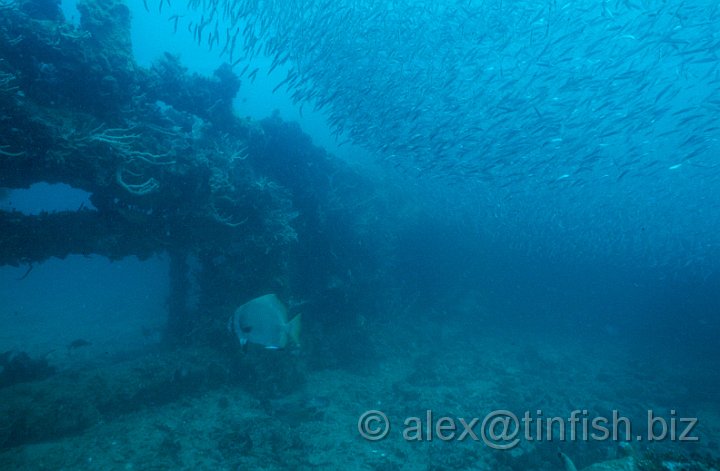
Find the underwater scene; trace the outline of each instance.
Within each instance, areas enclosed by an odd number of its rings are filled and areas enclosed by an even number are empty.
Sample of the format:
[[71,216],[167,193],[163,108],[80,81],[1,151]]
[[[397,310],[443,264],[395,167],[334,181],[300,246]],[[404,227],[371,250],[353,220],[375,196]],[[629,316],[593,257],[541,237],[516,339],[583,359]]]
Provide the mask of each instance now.
[[720,2],[711,0],[0,0],[0,470],[256,470],[720,471]]

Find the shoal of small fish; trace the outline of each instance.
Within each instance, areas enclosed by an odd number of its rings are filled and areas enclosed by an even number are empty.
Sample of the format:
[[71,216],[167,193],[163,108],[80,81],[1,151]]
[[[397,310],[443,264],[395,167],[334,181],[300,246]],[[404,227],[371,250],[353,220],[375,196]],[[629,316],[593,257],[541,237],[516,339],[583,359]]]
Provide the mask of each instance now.
[[324,110],[336,135],[371,150],[378,158],[432,182],[437,177],[475,183],[487,218],[518,210],[510,201],[522,201],[520,232],[554,230],[544,237],[554,238],[586,219],[614,216],[614,223],[586,235],[643,251],[645,228],[653,228],[658,244],[688,255],[690,263],[720,256],[720,240],[705,233],[720,221],[720,2],[704,0],[483,1],[353,0],[189,0],[188,6],[201,16],[182,26],[200,43],[224,55],[244,78],[252,80],[265,73],[252,65],[253,58],[264,55],[273,58],[268,74],[279,67],[288,71],[274,86],[290,94],[296,104]]

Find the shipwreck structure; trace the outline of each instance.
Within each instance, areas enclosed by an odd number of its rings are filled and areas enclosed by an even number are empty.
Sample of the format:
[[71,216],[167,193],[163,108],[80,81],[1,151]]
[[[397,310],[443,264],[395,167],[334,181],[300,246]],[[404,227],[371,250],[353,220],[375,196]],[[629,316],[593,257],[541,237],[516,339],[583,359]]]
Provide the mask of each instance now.
[[[77,28],[65,22],[56,1],[26,0],[0,6],[0,188],[26,188],[35,182],[62,183],[90,192],[93,208],[34,215],[0,211],[0,264],[30,264],[70,254],[99,254],[114,259],[134,255],[142,259],[162,251],[171,258],[171,286],[168,337],[181,342],[212,328],[239,302],[265,290],[289,296],[294,292],[313,292],[352,273],[373,272],[372,257],[361,252],[374,244],[354,245],[347,242],[358,237],[379,237],[366,224],[371,212],[376,216],[378,207],[349,211],[346,204],[366,197],[372,183],[313,145],[297,126],[274,117],[258,122],[235,116],[231,103],[241,84],[228,65],[220,68],[210,78],[189,74],[176,57],[164,55],[149,70],[136,66],[131,51],[129,9],[117,0],[83,0],[77,5],[82,17]],[[200,300],[191,307],[187,294],[195,290]],[[352,293],[344,292],[336,298],[348,300]]]
[[[380,292],[384,251],[391,237],[377,227],[388,227],[391,208],[376,192],[378,184],[312,144],[296,124],[285,123],[277,115],[258,122],[238,117],[231,106],[241,83],[229,66],[220,67],[211,78],[191,74],[171,54],[160,58],[148,69],[137,66],[131,52],[129,9],[119,0],[79,0],[80,26],[66,23],[55,0],[0,1],[0,190],[26,188],[37,182],[63,183],[88,192],[93,207],[33,215],[0,210],[0,265],[32,265],[53,257],[63,258],[71,254],[98,254],[114,260],[133,255],[144,259],[161,252],[170,258],[170,285],[165,350],[154,357],[79,375],[56,374],[50,365],[8,351],[0,370],[12,371],[19,358],[43,373],[14,384],[14,380],[1,385],[0,449],[71,434],[117,415],[231,383],[241,384],[265,398],[302,385],[302,367],[295,361],[264,355],[245,361],[225,328],[228,315],[241,303],[264,292],[274,292],[287,299],[303,299],[309,337],[323,338],[323,329],[336,331],[322,343],[309,341],[303,346],[305,357],[313,357],[312,348],[331,349],[334,341],[352,358],[351,336],[359,346],[358,333],[334,327],[357,312],[369,310],[367,293]],[[317,354],[324,361],[340,361],[335,356]],[[49,420],[60,403],[62,415]]]

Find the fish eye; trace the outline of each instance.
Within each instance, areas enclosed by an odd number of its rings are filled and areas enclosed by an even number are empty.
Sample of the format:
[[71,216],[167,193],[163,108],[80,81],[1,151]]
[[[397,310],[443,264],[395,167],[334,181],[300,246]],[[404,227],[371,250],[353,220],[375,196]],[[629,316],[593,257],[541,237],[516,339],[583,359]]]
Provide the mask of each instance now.
[[240,328],[243,333],[250,333],[252,329],[252,327],[250,326],[245,326]]

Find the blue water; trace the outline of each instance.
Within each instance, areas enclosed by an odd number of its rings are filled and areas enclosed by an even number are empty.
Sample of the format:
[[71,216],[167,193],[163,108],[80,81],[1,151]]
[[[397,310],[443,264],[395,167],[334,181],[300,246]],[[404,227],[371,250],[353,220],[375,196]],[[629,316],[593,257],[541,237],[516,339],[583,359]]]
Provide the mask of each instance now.
[[[224,239],[212,254],[194,253],[190,270],[211,260],[216,272],[186,288],[228,295],[213,306],[232,312],[234,302],[280,288],[292,311],[303,311],[307,342],[300,355],[303,367],[282,369],[274,359],[241,357],[256,369],[233,386],[259,400],[237,407],[260,416],[284,415],[305,434],[318,433],[304,408],[298,418],[284,410],[284,393],[312,395],[311,411],[337,412],[345,432],[357,424],[343,421],[360,409],[390,407],[399,416],[437,406],[462,411],[476,391],[462,385],[462,377],[498,382],[482,400],[497,406],[609,409],[613,407],[676,409],[701,416],[703,440],[692,451],[717,458],[719,433],[720,229],[720,5],[714,1],[651,0],[554,2],[458,1],[218,2],[240,19],[233,20],[207,7],[131,1],[133,55],[138,66],[149,70],[165,52],[178,56],[189,72],[207,76],[228,61],[243,82],[232,106],[236,115],[257,121],[273,116],[294,123],[342,169],[313,181],[322,150],[311,149],[295,128],[271,127],[273,141],[251,165],[259,186],[273,184],[288,189],[298,240],[276,260],[251,254],[240,265],[256,278],[225,287],[223,261],[236,250]],[[161,250],[149,259],[73,255],[0,269],[0,351],[21,351],[50,358],[60,369],[89,368],[163,348],[168,308],[173,305],[170,254]],[[65,185],[40,183],[0,193],[0,210],[36,214],[95,209],[88,193]],[[428,469],[560,469],[550,446],[531,449],[522,461],[484,460],[470,453],[453,465],[412,450],[407,467],[425,463]],[[224,312],[200,312],[193,333],[228,359],[241,350],[223,335]],[[367,444],[335,430],[371,469],[397,469],[404,452]],[[274,467],[297,466],[291,444],[255,434],[250,442],[277,443]],[[601,446],[569,446],[584,466],[616,456]],[[79,26],[75,3],[62,3],[67,21]],[[219,461],[256,468],[265,449],[246,461]],[[90,339],[92,346],[72,352],[66,347],[75,339]],[[184,437],[175,439],[195,460],[201,454]],[[192,30],[212,16],[200,41]],[[209,406],[193,401],[196,421]],[[189,467],[193,458],[175,458],[174,465]],[[304,377],[290,387],[277,378]],[[180,366],[169,377],[193,376]],[[262,383],[267,364],[275,373]],[[381,452],[393,459],[373,462]],[[219,32],[211,48],[213,26]],[[238,44],[230,55],[233,34]]]

